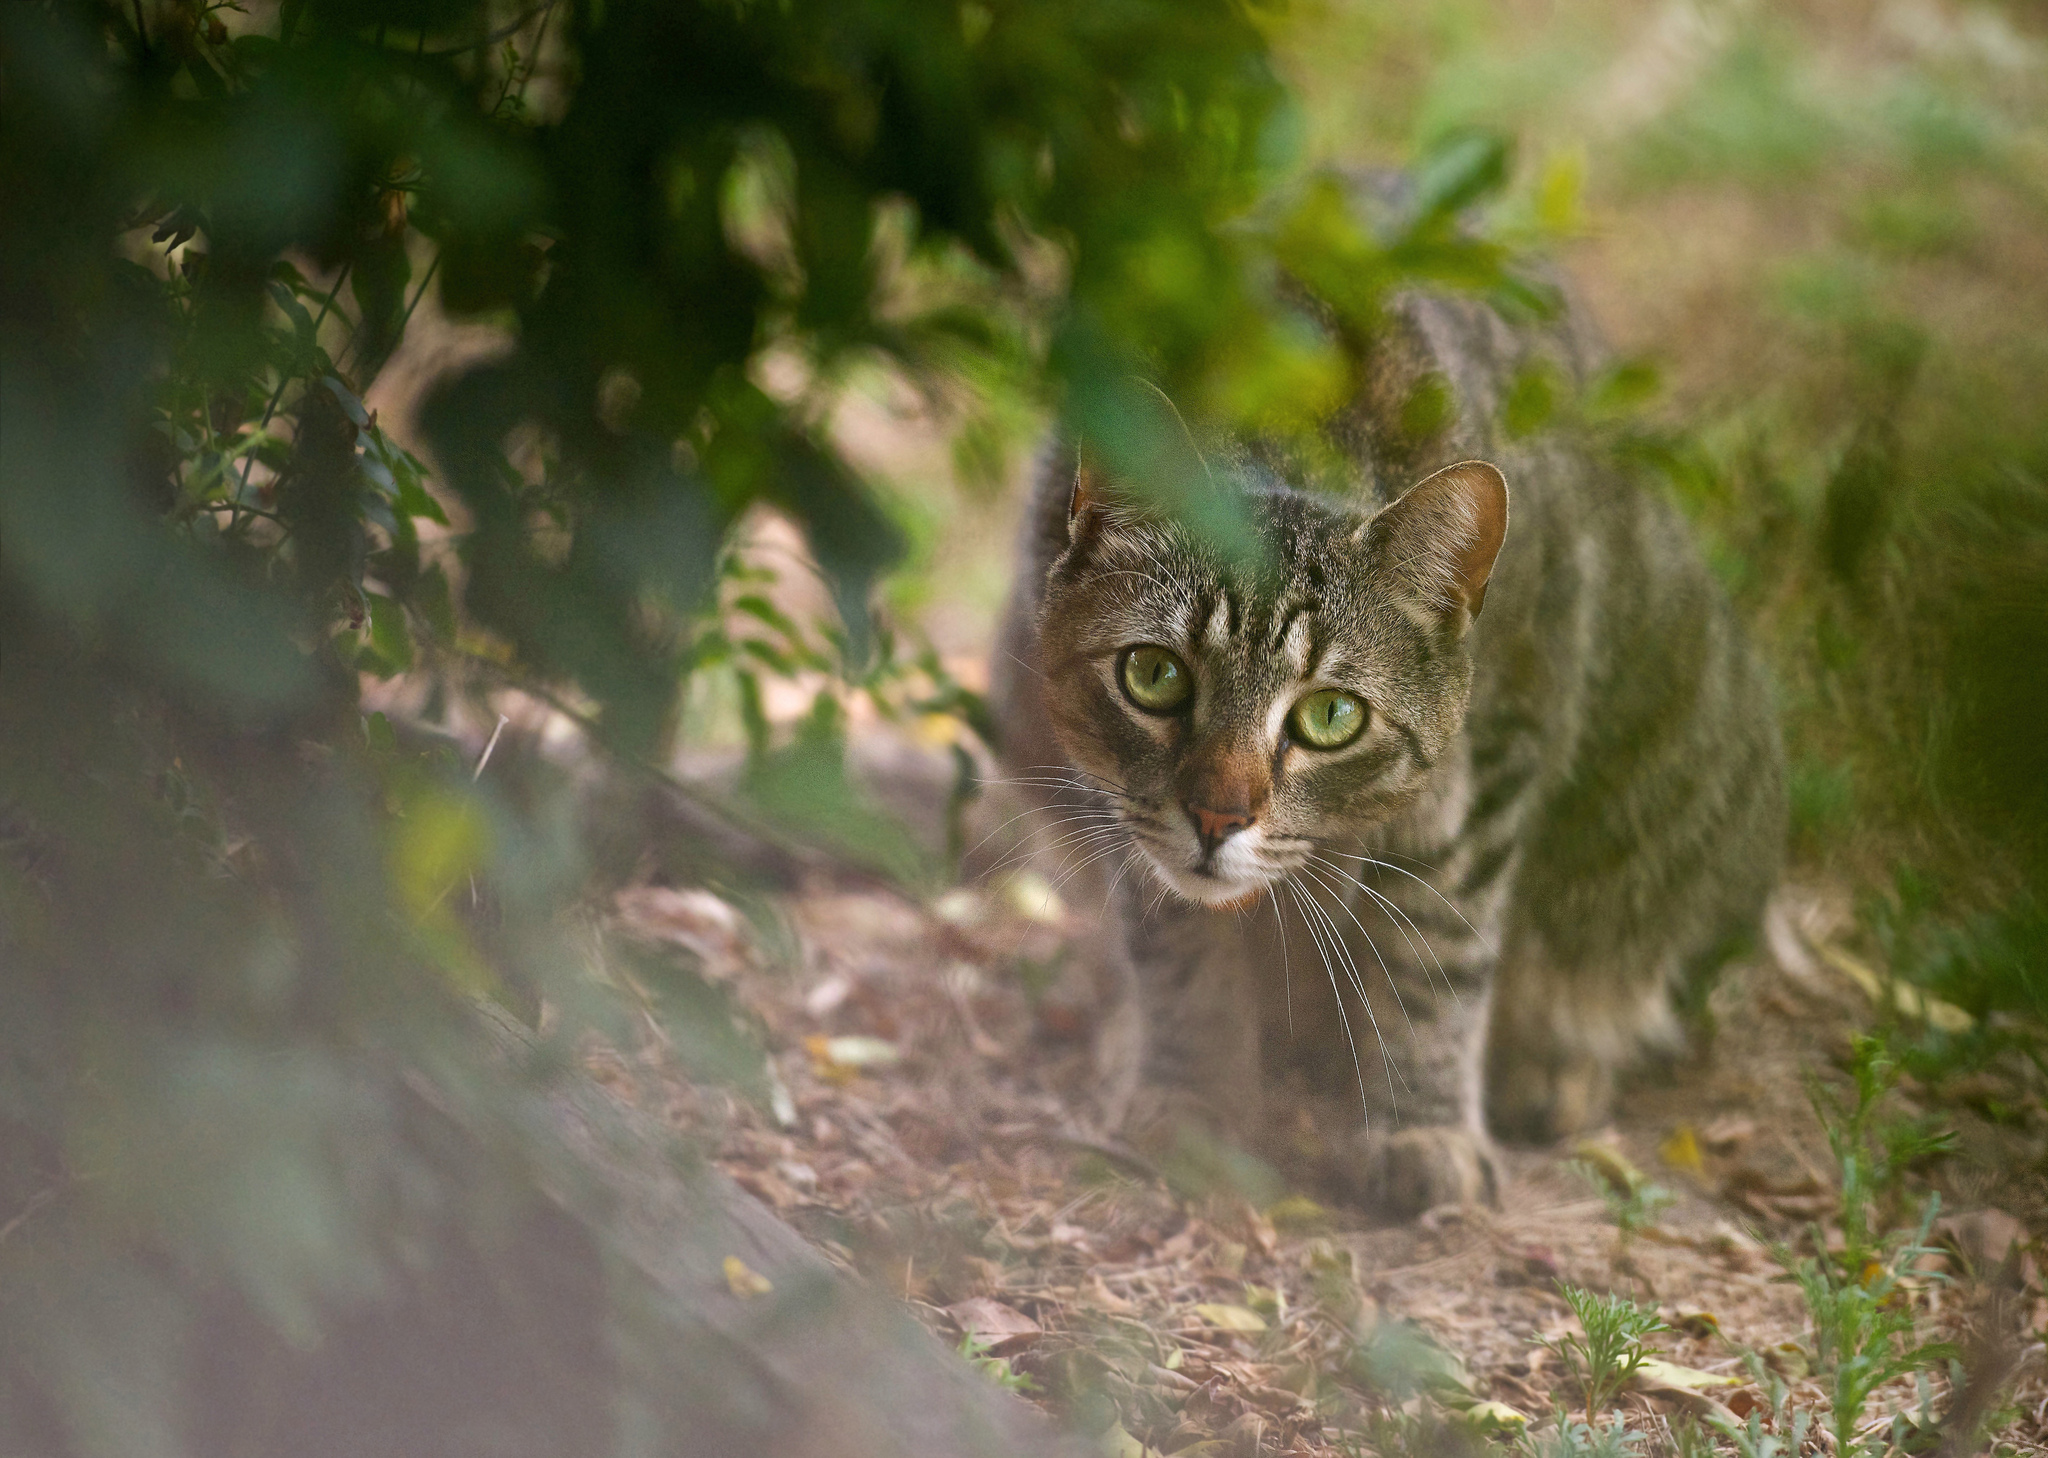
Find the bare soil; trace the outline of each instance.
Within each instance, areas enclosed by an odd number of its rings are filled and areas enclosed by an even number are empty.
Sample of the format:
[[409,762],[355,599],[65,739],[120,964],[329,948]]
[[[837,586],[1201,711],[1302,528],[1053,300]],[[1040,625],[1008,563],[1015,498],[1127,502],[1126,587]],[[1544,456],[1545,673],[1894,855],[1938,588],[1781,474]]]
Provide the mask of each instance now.
[[[1682,1064],[1635,1077],[1612,1125],[1581,1146],[1509,1152],[1501,1208],[1444,1208],[1392,1229],[1294,1194],[1260,1208],[1231,1190],[1179,1191],[1089,1128],[1089,1011],[1042,995],[1087,919],[992,885],[956,889],[925,903],[886,889],[819,882],[746,919],[704,890],[642,885],[619,898],[618,922],[634,936],[683,943],[757,1020],[772,1075],[758,1098],[691,1083],[652,1019],[641,1047],[592,1051],[591,1067],[617,1095],[693,1131],[734,1178],[846,1268],[903,1300],[947,1343],[980,1355],[990,1374],[1122,1454],[1327,1456],[1404,1450],[1475,1430],[1456,1410],[1480,1399],[1501,1402],[1539,1423],[1582,1400],[1566,1371],[1531,1339],[1575,1331],[1560,1280],[1653,1303],[1673,1329],[1655,1339],[1668,1361],[1735,1382],[1692,1393],[1669,1386],[1624,1395],[1619,1411],[1662,1452],[1687,1411],[1744,1414],[1766,1402],[1744,1354],[1789,1381],[1794,1406],[1825,1412],[1804,1305],[1771,1250],[1830,1239],[1838,1172],[1806,1092],[1809,1077],[1836,1086],[1851,1034],[1873,1018],[1870,1000],[1822,954],[1729,967],[1710,1004],[1717,1033]],[[2029,1250],[2043,1225],[2042,1139],[2048,1128],[2036,1085],[2007,1069],[1931,1092],[1907,1080],[1887,1117],[1940,1116],[1961,1132],[1962,1151],[1917,1174],[1902,1205],[1941,1193],[1947,1249],[1910,1293],[1927,1332],[1971,1342],[1995,1259],[2019,1238],[2004,1277],[2017,1290],[2022,1366],[1994,1421],[1999,1442],[2016,1452],[2048,1443],[2048,1385],[2039,1338],[2048,1314]],[[1583,1163],[1652,1179],[1673,1201],[1627,1241]],[[1804,953],[1834,948],[1849,919],[1812,889],[1787,891]],[[1902,1379],[1872,1399],[1865,1428],[1923,1411],[1915,1383]],[[1934,1371],[1927,1393],[1937,1413],[1949,1403],[1949,1374]],[[1409,1390],[1435,1364],[1434,1398]],[[1806,1451],[1830,1451],[1816,1430]]]

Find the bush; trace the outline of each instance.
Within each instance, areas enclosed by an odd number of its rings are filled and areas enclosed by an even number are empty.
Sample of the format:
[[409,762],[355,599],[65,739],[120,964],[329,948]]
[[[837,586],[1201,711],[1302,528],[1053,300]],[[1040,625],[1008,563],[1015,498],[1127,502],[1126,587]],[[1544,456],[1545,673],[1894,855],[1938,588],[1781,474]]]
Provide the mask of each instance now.
[[[413,673],[438,702],[510,681],[569,705],[609,753],[638,763],[668,747],[692,676],[720,662],[779,673],[810,652],[847,683],[906,672],[935,706],[973,715],[973,703],[871,624],[867,596],[901,534],[821,424],[840,380],[877,365],[961,405],[964,434],[1051,410],[1123,459],[1144,450],[1126,379],[1138,369],[1205,414],[1299,425],[1347,389],[1380,292],[1423,269],[1508,288],[1497,250],[1456,230],[1454,211],[1500,175],[1499,145],[1466,139],[1437,161],[1433,198],[1385,238],[1370,236],[1323,185],[1285,180],[1293,113],[1251,16],[1221,0],[1004,5],[836,0],[798,6],[555,0],[518,12],[484,0],[30,1],[0,11],[7,213],[0,263],[0,1388],[0,1447],[53,1454],[220,1452],[249,1436],[210,1429],[187,1408],[208,1356],[264,1332],[292,1372],[378,1308],[443,1357],[498,1351],[434,1324],[467,1308],[425,1297],[438,1271],[477,1275],[476,1332],[571,1346],[613,1366],[613,1422],[690,1432],[751,1400],[708,1367],[675,1384],[674,1312],[604,1276],[604,1245],[535,1192],[576,1183],[541,1098],[585,1029],[619,1026],[570,919],[593,853],[553,805],[361,710],[360,677]],[[805,525],[840,618],[806,648],[770,618],[742,643],[709,628],[744,590],[720,564],[726,529],[763,503]],[[431,287],[449,312],[502,325],[508,348],[439,382],[422,413],[438,476],[392,441],[362,399]],[[475,1395],[483,1426],[552,1452],[595,1440],[572,1412],[507,1356]],[[808,803],[840,740],[828,702],[789,759],[759,743],[750,787],[768,803]],[[550,1266],[536,1250],[564,1258],[592,1324],[556,1332],[519,1319],[517,1292]],[[563,1014],[529,1056],[482,1035],[473,1003],[540,998]],[[1342,338],[1283,299],[1277,264],[1349,279]]]

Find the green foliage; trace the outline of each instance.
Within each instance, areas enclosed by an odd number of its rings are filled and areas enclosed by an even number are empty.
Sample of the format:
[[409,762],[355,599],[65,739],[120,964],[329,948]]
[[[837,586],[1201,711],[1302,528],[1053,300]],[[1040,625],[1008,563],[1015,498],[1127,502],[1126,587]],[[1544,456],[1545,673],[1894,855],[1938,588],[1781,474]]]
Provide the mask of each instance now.
[[[1366,214],[1298,160],[1299,118],[1270,58],[1269,17],[1217,0],[1008,5],[830,0],[799,6],[563,0],[516,12],[487,0],[361,1],[35,0],[0,10],[5,238],[0,253],[0,1139],[0,1447],[28,1411],[78,1454],[177,1453],[182,1381],[218,1312],[312,1351],[356,1304],[452,1252],[511,1291],[505,1210],[578,1184],[541,1102],[592,1030],[621,1039],[651,1009],[694,1075],[758,1085],[751,1032],[695,968],[617,948],[598,971],[572,912],[607,859],[571,780],[503,750],[488,768],[420,725],[490,725],[508,688],[559,711],[642,785],[684,737],[745,742],[737,796],[695,795],[706,821],[917,883],[941,870],[846,777],[848,715],[950,716],[992,741],[987,708],[938,659],[870,612],[871,588],[906,539],[900,511],[840,453],[833,411],[863,381],[908,385],[957,427],[955,457],[987,480],[1049,416],[1128,468],[1158,454],[1144,378],[1200,418],[1301,431],[1355,386],[1386,291],[1425,278],[1540,310],[1549,299],[1465,213],[1504,185],[1507,144],[1466,129],[1426,153],[1409,203]],[[617,1402],[644,1427],[700,1398],[657,1379],[677,1319],[661,1299],[612,1293],[593,1347],[621,1363]],[[435,312],[497,331],[419,401],[416,457],[366,402],[407,400],[384,367]],[[804,529],[831,607],[816,616],[732,541],[734,524],[764,507]],[[530,1056],[511,1056],[477,1024],[479,1000],[539,1024]],[[1303,310],[1285,273],[1330,289],[1331,318]],[[792,726],[768,710],[795,688],[810,705]],[[366,680],[409,713],[363,713]],[[137,1376],[108,1398],[107,1364]]]
[[1604,1425],[1579,1421],[1559,1410],[1551,1425],[1518,1441],[1518,1451],[1530,1458],[1636,1458],[1642,1451],[1643,1435],[1627,1430],[1620,1414],[1613,1414]]
[[1795,1458],[1804,1452],[1812,1415],[1807,1411],[1791,1411],[1789,1387],[1754,1352],[1744,1354],[1751,1379],[1767,1396],[1771,1427],[1766,1431],[1764,1404],[1752,1408],[1745,1423],[1732,1423],[1720,1418],[1708,1419],[1733,1448],[1738,1458]]
[[1853,1099],[1844,1101],[1816,1077],[1809,1077],[1808,1093],[1838,1169],[1838,1218],[1843,1238],[1839,1267],[1854,1277],[1889,1260],[1895,1244],[1892,1233],[1905,1209],[1905,1177],[1915,1165],[1954,1148],[1955,1134],[1923,1121],[1905,1121],[1881,1116],[1883,1101],[1901,1075],[1883,1037],[1859,1036],[1853,1040],[1848,1068],[1853,1087]]
[[1377,1322],[1352,1351],[1348,1364],[1351,1374],[1366,1388],[1399,1407],[1421,1393],[1450,1402],[1470,1402],[1470,1378],[1461,1361],[1416,1324],[1402,1319]]
[[1883,1433],[1858,1441],[1864,1407],[1875,1390],[1891,1380],[1952,1359],[1957,1351],[1945,1342],[1918,1342],[1916,1317],[1904,1282],[1913,1261],[1927,1250],[1925,1240],[1939,1202],[1931,1198],[1915,1236],[1893,1241],[1885,1262],[1871,1261],[1859,1270],[1843,1271],[1827,1258],[1791,1260],[1780,1254],[1799,1285],[1812,1323],[1815,1363],[1830,1402],[1828,1423],[1838,1454],[1883,1453],[1887,1445]]
[[1975,1026],[1961,1033],[1902,1027],[1889,1031],[1891,1047],[1906,1069],[1926,1079],[1959,1068],[1982,1067],[2010,1048],[2048,1072],[2048,1045],[2041,1033],[2048,1025],[2048,981],[2044,981],[2044,950],[2048,950],[2048,905],[2035,893],[2023,892],[2006,905],[1959,916],[1925,877],[1901,869],[1888,896],[1869,897],[1862,912],[1895,975],[1971,1012]]
[[1011,1392],[1024,1393],[1038,1390],[1041,1384],[1029,1374],[1015,1371],[1008,1359],[991,1353],[988,1348],[992,1345],[991,1339],[968,1333],[963,1338],[957,1350],[974,1368],[1000,1387]]
[[1603,1410],[1652,1353],[1643,1345],[1643,1338],[1668,1329],[1654,1310],[1619,1294],[1599,1294],[1560,1280],[1558,1288],[1580,1324],[1581,1333],[1541,1340],[1541,1344],[1560,1358],[1583,1394],[1586,1419],[1590,1424],[1596,1413]]
[[[960,412],[960,457],[993,478],[1016,439],[1051,415],[1127,464],[1150,453],[1134,372],[1206,418],[1299,428],[1352,387],[1384,291],[1427,276],[1540,307],[1501,249],[1457,217],[1505,176],[1504,144],[1471,134],[1429,157],[1423,194],[1399,216],[1359,217],[1295,164],[1293,113],[1258,17],[1220,0],[974,6],[931,0],[791,6],[562,0],[516,13],[490,2],[35,0],[0,10],[5,238],[0,250],[0,1261],[0,1448],[43,1451],[23,1422],[75,1454],[175,1453],[212,1320],[313,1352],[364,1302],[453,1260],[502,1294],[526,1275],[506,1234],[542,1187],[569,1201],[579,1186],[544,1099],[592,1030],[620,1039],[651,1008],[690,1072],[750,1087],[760,1067],[748,1029],[695,969],[621,949],[599,970],[571,912],[603,857],[570,781],[503,751],[489,768],[401,716],[363,713],[366,677],[427,723],[490,723],[507,687],[559,709],[620,763],[664,762],[680,733],[733,731],[748,749],[739,799],[698,798],[703,814],[914,882],[937,870],[845,777],[848,707],[992,726],[978,698],[868,608],[905,532],[834,439],[832,411],[853,380],[897,380]],[[643,1427],[684,1429],[688,1404],[739,1400],[661,1379],[679,1320],[667,1298],[604,1289],[588,1346],[618,1364],[617,1403]],[[371,408],[431,290],[442,313],[496,329],[499,347],[459,356],[418,411],[434,477]],[[765,506],[803,527],[833,607],[813,622],[728,541],[735,522]],[[1283,286],[1281,269],[1347,284],[1333,322],[1308,317]],[[479,1000],[539,1023],[529,1057],[484,1031]],[[794,684],[811,702],[792,730],[764,706]]]
[[1662,1212],[1673,1204],[1676,1197],[1668,1190],[1633,1168],[1623,1171],[1604,1170],[1585,1160],[1577,1160],[1571,1166],[1602,1199],[1624,1245],[1644,1229],[1656,1223]]

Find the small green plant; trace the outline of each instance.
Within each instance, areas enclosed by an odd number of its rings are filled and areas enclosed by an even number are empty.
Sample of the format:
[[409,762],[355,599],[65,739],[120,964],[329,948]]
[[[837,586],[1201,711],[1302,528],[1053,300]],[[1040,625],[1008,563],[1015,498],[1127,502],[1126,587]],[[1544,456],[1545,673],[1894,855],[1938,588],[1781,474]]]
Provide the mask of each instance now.
[[1859,1036],[1854,1040],[1848,1070],[1854,1086],[1854,1101],[1844,1099],[1810,1076],[1807,1091],[1838,1167],[1840,1194],[1837,1212],[1843,1239],[1836,1261],[1852,1280],[1887,1261],[1887,1232],[1899,1216],[1905,1174],[1913,1164],[1954,1147],[1954,1133],[1911,1121],[1881,1120],[1879,1105],[1898,1081],[1900,1071],[1882,1037]]
[[1603,1409],[1651,1355],[1642,1342],[1645,1337],[1668,1329],[1653,1309],[1620,1295],[1604,1295],[1561,1281],[1558,1288],[1580,1324],[1583,1335],[1567,1335],[1557,1339],[1539,1339],[1542,1345],[1559,1357],[1584,1392],[1586,1422],[1590,1425],[1596,1412]]
[[1620,1241],[1624,1247],[1637,1234],[1654,1223],[1676,1198],[1670,1191],[1631,1167],[1608,1169],[1581,1158],[1573,1166],[1602,1199],[1616,1225]]
[[1737,1458],[1796,1458],[1803,1450],[1811,1420],[1809,1412],[1790,1412],[1790,1391],[1784,1380],[1769,1368],[1755,1352],[1747,1352],[1743,1358],[1753,1381],[1767,1395],[1771,1424],[1766,1430],[1763,1405],[1751,1408],[1745,1424],[1722,1419],[1709,1419],[1716,1431],[1733,1446]]
[[1667,1447],[1670,1458],[1719,1458],[1720,1450],[1715,1440],[1714,1432],[1690,1415],[1683,1415],[1668,1424],[1669,1441]]
[[1887,1382],[1956,1357],[1954,1346],[1944,1342],[1916,1343],[1917,1323],[1902,1279],[1914,1260],[1926,1251],[1925,1239],[1939,1204],[1930,1197],[1915,1235],[1893,1243],[1886,1260],[1871,1260],[1859,1270],[1846,1270],[1827,1258],[1794,1259],[1781,1249],[1778,1257],[1800,1286],[1812,1321],[1816,1367],[1830,1399],[1829,1427],[1839,1458],[1862,1452],[1881,1453],[1887,1444],[1881,1434],[1858,1443],[1856,1436],[1870,1394]]
[[1029,1374],[1016,1372],[1007,1358],[994,1354],[989,1350],[992,1344],[989,1338],[972,1333],[964,1335],[957,1351],[985,1376],[1007,1391],[1019,1393],[1037,1391],[1040,1384]]
[[1525,1458],[1637,1458],[1641,1451],[1642,1434],[1627,1430],[1619,1413],[1613,1415],[1608,1423],[1601,1425],[1578,1421],[1560,1409],[1553,1424],[1539,1432],[1524,1436],[1517,1448]]

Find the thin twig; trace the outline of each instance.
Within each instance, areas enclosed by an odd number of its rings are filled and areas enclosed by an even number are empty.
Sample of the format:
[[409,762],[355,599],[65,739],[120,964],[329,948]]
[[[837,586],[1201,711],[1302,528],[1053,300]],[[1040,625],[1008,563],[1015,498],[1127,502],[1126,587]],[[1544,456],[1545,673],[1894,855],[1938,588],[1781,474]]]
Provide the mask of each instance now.
[[479,758],[472,777],[472,784],[480,781],[481,776],[487,766],[509,720],[509,715],[500,713],[495,728]]
[[[288,526],[283,517],[273,511],[233,499],[203,502],[199,504],[199,509],[208,510],[227,510],[232,512],[270,520],[282,526]],[[231,522],[229,530],[232,530],[237,523]]]
[[[312,326],[312,345],[317,348],[318,331],[331,309],[343,284],[348,278],[353,259],[344,263]],[[284,392],[295,375],[282,371],[280,379],[268,402],[256,429],[259,436],[273,417]],[[246,489],[254,460],[253,451],[245,457],[238,492]]]
[[[394,341],[402,341],[406,327],[419,304],[441,261],[441,253],[437,251],[415,288],[392,335]],[[350,352],[356,350],[360,331],[351,334],[349,342],[344,348],[342,360],[347,360]],[[360,393],[366,393],[375,376],[362,380]],[[386,353],[385,361],[379,363],[379,372],[396,350],[396,342],[392,350]],[[336,366],[337,375],[342,372],[342,361],[338,360]]]
[[462,54],[491,46],[516,34],[533,20],[535,16],[549,14],[560,0],[545,0],[542,4],[532,7],[506,26],[494,31],[475,41],[435,50],[423,52],[428,57],[438,57]]

